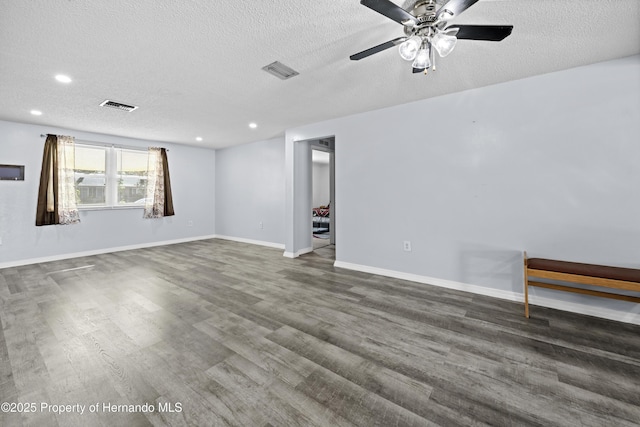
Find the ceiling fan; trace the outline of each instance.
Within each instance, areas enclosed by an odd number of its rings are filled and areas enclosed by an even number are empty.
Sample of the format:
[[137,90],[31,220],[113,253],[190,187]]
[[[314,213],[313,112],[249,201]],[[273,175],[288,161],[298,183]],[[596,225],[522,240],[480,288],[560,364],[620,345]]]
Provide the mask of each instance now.
[[392,47],[399,45],[400,56],[407,61],[412,61],[413,73],[427,72],[429,68],[436,70],[434,51],[437,51],[440,57],[444,57],[451,53],[459,39],[468,40],[501,41],[512,33],[513,25],[455,25],[447,26],[447,21],[456,17],[479,0],[424,0],[408,1],[410,11],[402,8],[388,0],[361,0],[361,4],[397,22],[404,26],[405,36],[394,39],[350,56],[350,60],[359,60]]

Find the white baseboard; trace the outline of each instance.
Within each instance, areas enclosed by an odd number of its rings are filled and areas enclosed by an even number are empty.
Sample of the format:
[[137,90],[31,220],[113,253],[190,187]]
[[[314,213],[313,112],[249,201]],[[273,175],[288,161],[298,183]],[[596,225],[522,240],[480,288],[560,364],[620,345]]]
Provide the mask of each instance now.
[[33,258],[0,263],[0,269],[27,265],[69,259],[116,252],[153,247],[158,246],[162,246],[216,238],[215,234],[208,236],[200,236],[180,239],[152,242],[116,247],[104,248],[95,250],[71,253],[55,255],[46,257]]
[[257,240],[242,238],[230,236],[216,235],[215,238],[243,243],[251,244],[269,247],[284,250],[286,245],[282,244],[276,243]]
[[300,256],[301,255],[308,253],[313,252],[313,248],[311,247],[307,248],[305,248],[298,251],[294,253],[285,251],[283,255],[285,257],[292,258],[296,258]]
[[335,261],[333,266],[341,268],[379,275],[389,277],[451,289],[474,293],[512,301],[523,301],[522,295],[514,292],[490,288],[448,280],[419,275],[374,267],[338,261]]
[[638,309],[634,311],[619,311],[607,308],[590,306],[578,303],[565,301],[556,300],[551,298],[535,296],[530,294],[529,299],[530,305],[538,306],[560,310],[602,318],[631,324],[640,325],[640,305],[635,305]]
[[[336,267],[405,280],[451,289],[517,302],[524,302],[524,294],[496,289],[454,281],[390,270],[339,261],[335,261],[334,266]],[[602,307],[596,307],[573,302],[568,302],[530,295],[529,299],[530,305],[534,305],[602,318],[622,322],[640,325],[640,312],[623,312]]]

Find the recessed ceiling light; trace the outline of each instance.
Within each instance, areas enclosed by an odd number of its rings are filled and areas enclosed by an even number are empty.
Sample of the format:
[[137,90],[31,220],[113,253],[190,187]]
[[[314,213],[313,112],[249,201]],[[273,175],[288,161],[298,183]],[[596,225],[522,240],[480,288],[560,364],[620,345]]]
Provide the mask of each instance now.
[[56,75],[55,78],[58,82],[65,83],[69,83],[73,80],[71,78],[65,75],[64,75],[58,74],[60,75]]
[[197,137],[195,138],[197,142],[198,140],[199,142],[203,140],[203,138],[201,137]]
[[249,127],[253,129],[257,128],[257,124],[255,123],[251,123],[250,122]]
[[38,116],[42,115],[42,112],[38,110],[32,110],[29,112],[33,115]]

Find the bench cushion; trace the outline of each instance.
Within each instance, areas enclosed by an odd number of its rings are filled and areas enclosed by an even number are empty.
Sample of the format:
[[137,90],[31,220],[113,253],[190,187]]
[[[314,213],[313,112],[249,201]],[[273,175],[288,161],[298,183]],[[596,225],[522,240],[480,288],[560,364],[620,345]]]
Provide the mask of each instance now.
[[605,266],[572,262],[552,260],[539,258],[532,258],[527,260],[527,268],[532,269],[550,271],[571,274],[603,278],[617,280],[640,283],[640,269]]

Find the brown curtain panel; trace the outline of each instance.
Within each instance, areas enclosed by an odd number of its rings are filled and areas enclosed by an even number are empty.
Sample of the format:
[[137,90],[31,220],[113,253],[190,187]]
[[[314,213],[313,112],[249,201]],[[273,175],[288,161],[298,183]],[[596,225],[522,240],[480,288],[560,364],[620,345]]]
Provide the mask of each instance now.
[[173,204],[171,187],[167,155],[166,153],[166,149],[162,148],[161,153],[163,171],[164,179],[164,216],[171,216],[175,215]]
[[36,221],[36,226],[52,225],[59,223],[58,206],[58,174],[53,172],[58,169],[57,160],[57,136],[48,134],[45,143],[37,204]]

